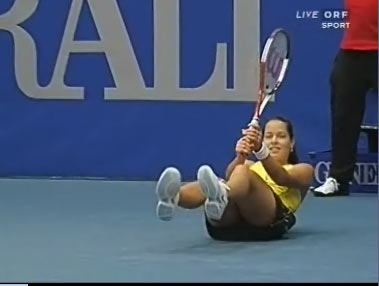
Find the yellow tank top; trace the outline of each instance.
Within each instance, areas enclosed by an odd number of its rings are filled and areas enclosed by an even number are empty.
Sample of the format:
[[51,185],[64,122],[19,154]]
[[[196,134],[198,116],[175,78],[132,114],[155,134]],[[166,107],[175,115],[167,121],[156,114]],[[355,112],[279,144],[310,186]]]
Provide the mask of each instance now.
[[[275,183],[268,174],[264,168],[263,164],[261,162],[257,162],[250,166],[250,170],[254,172],[263,179],[263,180],[273,191],[279,197],[282,202],[290,211],[294,213],[298,208],[301,202],[301,195],[300,190],[286,187],[287,186],[281,186]],[[287,170],[289,170],[294,166],[289,164],[286,165],[281,166]]]

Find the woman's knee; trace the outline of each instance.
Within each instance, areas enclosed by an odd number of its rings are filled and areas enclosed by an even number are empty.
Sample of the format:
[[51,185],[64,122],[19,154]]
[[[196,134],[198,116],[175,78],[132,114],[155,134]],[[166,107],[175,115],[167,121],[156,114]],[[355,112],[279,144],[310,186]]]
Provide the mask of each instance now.
[[244,200],[248,196],[255,192],[258,188],[263,188],[265,184],[259,176],[254,172],[250,170],[248,166],[241,165],[236,167],[234,175],[237,180],[233,181],[234,186],[229,185],[231,188],[229,195],[232,199],[237,201],[240,200]]
[[230,189],[229,194],[229,198],[232,200],[238,201],[245,198],[252,190],[251,185],[251,179],[250,177],[252,172],[249,170],[247,166],[243,165],[238,165],[234,170],[230,179],[227,184],[229,185]]
[[254,172],[250,170],[249,166],[245,165],[240,165],[236,166],[232,174],[234,176],[241,180],[245,179],[245,180],[249,185],[250,188],[248,189],[254,189],[250,187],[253,187],[262,182],[262,179]]
[[237,165],[234,169],[232,173],[232,176],[247,176],[252,172],[249,170],[249,166],[245,165]]

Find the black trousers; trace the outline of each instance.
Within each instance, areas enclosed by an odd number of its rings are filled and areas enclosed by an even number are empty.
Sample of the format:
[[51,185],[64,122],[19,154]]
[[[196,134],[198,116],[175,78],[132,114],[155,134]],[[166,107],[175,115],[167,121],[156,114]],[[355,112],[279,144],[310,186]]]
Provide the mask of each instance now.
[[340,50],[336,57],[330,79],[331,89],[331,110],[332,132],[331,136],[332,140],[332,162],[330,172],[330,176],[336,179],[341,185],[341,190],[348,190],[348,183],[352,180],[356,161],[357,148],[360,132],[360,128],[364,115],[366,94],[371,89],[378,89],[378,51],[352,51]]

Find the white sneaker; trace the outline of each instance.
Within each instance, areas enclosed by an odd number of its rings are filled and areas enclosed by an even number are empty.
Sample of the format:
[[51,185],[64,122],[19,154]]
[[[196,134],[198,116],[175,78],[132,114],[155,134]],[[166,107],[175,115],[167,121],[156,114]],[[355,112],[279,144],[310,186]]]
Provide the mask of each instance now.
[[208,166],[205,165],[200,167],[198,171],[197,178],[205,195],[207,199],[204,206],[206,215],[209,219],[220,220],[223,214],[228,203],[227,192],[230,188],[218,178],[214,173],[212,169]]
[[176,168],[170,167],[164,170],[159,179],[156,188],[156,192],[158,199],[158,203],[156,209],[156,213],[159,219],[166,221],[171,220],[173,216],[179,201],[179,195],[181,183],[181,174]]
[[322,185],[318,187],[313,190],[315,196],[326,196],[335,194],[339,189],[338,190],[339,185],[335,178],[330,177],[328,178],[327,178],[323,185]]

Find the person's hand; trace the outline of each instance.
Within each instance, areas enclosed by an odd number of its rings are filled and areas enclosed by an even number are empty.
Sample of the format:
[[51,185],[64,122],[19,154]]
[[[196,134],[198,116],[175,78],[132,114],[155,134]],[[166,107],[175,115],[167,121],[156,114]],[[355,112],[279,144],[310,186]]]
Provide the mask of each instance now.
[[244,136],[248,141],[252,149],[252,151],[259,151],[262,146],[262,134],[260,129],[259,126],[255,125],[254,126],[250,126],[248,129],[244,129],[243,128],[242,133]]
[[245,136],[244,136],[238,140],[236,145],[235,152],[236,150],[236,155],[241,158],[245,158],[244,159],[251,155],[253,150],[252,150],[250,142],[249,144],[249,139]]

